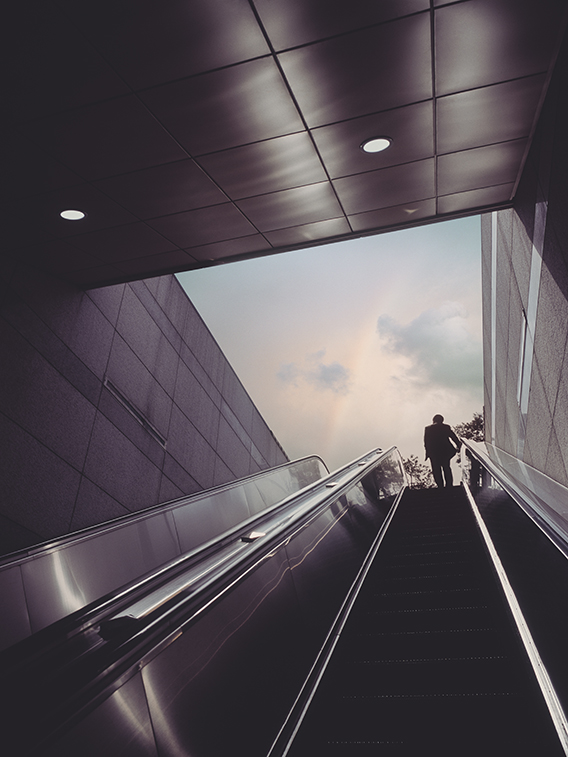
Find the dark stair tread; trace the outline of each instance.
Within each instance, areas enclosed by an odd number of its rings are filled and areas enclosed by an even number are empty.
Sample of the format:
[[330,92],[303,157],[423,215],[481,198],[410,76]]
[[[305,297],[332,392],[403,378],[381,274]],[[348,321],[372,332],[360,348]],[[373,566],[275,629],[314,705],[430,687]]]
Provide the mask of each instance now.
[[412,755],[461,756],[545,753],[549,755],[563,754],[524,656],[511,626],[469,506],[460,487],[447,491],[406,492],[340,637],[337,647],[289,753],[290,757],[341,755]]

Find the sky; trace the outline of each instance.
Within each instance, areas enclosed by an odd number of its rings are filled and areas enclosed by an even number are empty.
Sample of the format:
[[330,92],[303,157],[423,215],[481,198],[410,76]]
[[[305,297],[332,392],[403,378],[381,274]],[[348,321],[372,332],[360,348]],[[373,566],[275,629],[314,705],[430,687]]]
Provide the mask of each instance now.
[[481,282],[480,220],[477,216],[178,274],[178,279],[219,344],[246,389],[291,460],[318,453],[332,471],[375,448],[396,445],[404,458],[414,455],[424,461],[423,429],[438,412],[452,425],[469,420],[482,409]]

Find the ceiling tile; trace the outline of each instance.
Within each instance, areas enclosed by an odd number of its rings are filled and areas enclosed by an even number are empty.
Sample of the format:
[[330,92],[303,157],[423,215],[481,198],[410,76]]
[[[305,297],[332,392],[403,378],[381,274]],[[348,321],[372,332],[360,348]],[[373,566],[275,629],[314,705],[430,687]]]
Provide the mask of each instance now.
[[294,245],[304,245],[314,241],[347,235],[351,232],[351,228],[345,218],[342,217],[294,227],[270,232],[266,232],[266,236],[274,247],[284,247]]
[[314,127],[345,120],[430,98],[432,90],[429,13],[420,14],[280,54],[279,59],[308,125]]
[[158,275],[162,272],[170,272],[186,270],[195,262],[191,256],[180,250],[176,250],[167,252],[130,260],[123,260],[116,263],[116,267],[126,274],[140,278],[147,274]]
[[[148,87],[268,54],[270,51],[247,0],[169,0],[165,3],[157,3],[152,0],[101,0],[95,3],[78,3],[74,0],[57,0],[68,16],[97,47],[126,81],[135,89]],[[211,36],[214,29],[214,44]]]
[[154,219],[147,222],[155,229],[180,247],[188,248],[214,242],[227,240],[236,237],[242,237],[253,234],[256,230],[230,202],[223,205],[218,205]]
[[85,289],[100,287],[117,281],[124,278],[123,272],[118,268],[108,265],[103,265],[83,270],[71,272],[65,276],[66,279]]
[[46,2],[18,2],[3,5],[2,22],[5,32],[2,36],[3,73],[0,111],[11,120],[19,123],[83,105],[127,94],[130,89],[99,53],[76,30],[65,15]]
[[193,160],[188,159],[149,168],[96,182],[96,186],[141,219],[145,219],[227,202],[225,195]]
[[161,121],[193,156],[225,149],[302,130],[303,125],[278,69],[272,58],[264,58],[159,87],[140,94],[142,98]]
[[153,229],[143,223],[134,223],[95,231],[87,234],[81,234],[68,239],[69,243],[94,257],[98,261],[113,263],[126,259],[142,257],[172,250],[174,246],[172,242],[166,239]]
[[0,148],[0,159],[2,167],[2,195],[5,201],[42,193],[82,183],[82,179],[61,163],[57,161],[20,134],[13,132],[5,132]]
[[287,190],[242,200],[236,203],[257,228],[263,232],[340,217],[343,213],[329,182],[326,182]]
[[438,140],[438,153],[445,153],[525,137],[530,134],[538,104],[545,84],[545,76],[539,75],[439,98],[437,102]]
[[440,195],[452,194],[469,190],[503,184],[514,183],[518,175],[527,144],[527,140],[518,140],[440,156],[438,160],[438,190]]
[[501,203],[509,203],[514,187],[513,183],[508,184],[495,186],[449,195],[443,196],[438,199],[438,212],[445,214],[489,206]]
[[429,0],[381,0],[381,2],[368,2],[368,0],[354,0],[348,3],[335,3],[328,0],[286,0],[286,2],[275,2],[271,0],[254,0],[257,11],[275,49],[280,50],[301,45],[324,38],[351,31],[410,14],[429,9]]
[[565,12],[565,3],[557,0],[546,0],[537,3],[531,0],[470,0],[464,3],[454,4],[435,10],[436,60],[436,91],[439,96],[546,71],[550,63],[551,52],[562,28],[562,17]]
[[346,213],[350,215],[376,209],[384,208],[434,197],[435,193],[434,174],[434,158],[412,163],[334,180],[334,185]]
[[298,133],[200,157],[199,162],[204,168],[232,199],[237,199],[323,181],[327,178],[309,135],[305,132]]
[[[5,206],[6,216],[6,243],[16,248],[60,238],[64,238],[87,232],[133,222],[138,220],[91,185],[83,184],[9,203]],[[87,214],[85,218],[79,221],[68,221],[61,218],[59,213],[67,209],[81,210]]]
[[68,112],[28,124],[24,128],[29,137],[41,144],[58,159],[85,179],[92,180],[185,158],[186,154],[136,97],[131,95]]
[[259,252],[264,250],[271,251],[271,246],[261,234],[248,236],[191,248],[188,251],[194,258],[201,261],[220,260],[224,258],[228,259],[245,254]]
[[367,212],[349,216],[349,220],[354,231],[362,231],[376,229],[380,229],[383,227],[405,225],[416,221],[422,219],[435,216],[436,212],[436,204],[435,199],[425,200]]
[[30,262],[40,268],[57,272],[62,272],[80,270],[97,266],[101,262],[91,255],[80,250],[63,240],[52,241],[45,244],[32,247],[26,249],[26,254],[29,258]]
[[[431,100],[417,104],[373,115],[350,120],[312,130],[312,134],[330,177],[335,178],[409,162],[432,156],[434,152],[433,126],[433,106]],[[370,154],[363,151],[360,146],[365,140],[381,136],[388,136],[393,140],[391,147],[380,153]]]

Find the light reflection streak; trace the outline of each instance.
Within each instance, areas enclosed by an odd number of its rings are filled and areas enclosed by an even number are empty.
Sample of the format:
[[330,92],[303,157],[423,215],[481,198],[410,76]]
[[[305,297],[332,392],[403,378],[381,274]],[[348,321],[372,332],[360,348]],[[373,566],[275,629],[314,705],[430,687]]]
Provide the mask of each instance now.
[[64,558],[64,554],[62,550],[57,550],[51,555],[56,586],[63,607],[68,615],[85,606],[86,602],[86,598],[84,593],[80,588],[75,580],[73,574]]

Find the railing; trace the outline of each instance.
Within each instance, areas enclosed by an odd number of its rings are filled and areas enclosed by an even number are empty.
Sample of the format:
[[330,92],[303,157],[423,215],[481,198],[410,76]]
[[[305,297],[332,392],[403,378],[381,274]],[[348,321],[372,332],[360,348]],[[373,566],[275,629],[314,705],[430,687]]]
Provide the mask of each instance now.
[[465,447],[462,451],[463,483],[496,574],[501,584],[516,626],[564,751],[568,756],[568,687],[565,674],[568,658],[565,641],[568,630],[568,619],[565,609],[568,605],[568,555],[567,522],[564,517],[568,502],[568,489],[493,446],[462,440]]
[[0,650],[77,611],[124,585],[205,545],[265,511],[329,473],[320,457],[311,456],[202,492],[122,517],[7,556],[0,560],[0,601],[4,609],[0,621]]
[[[407,482],[397,449],[385,451],[376,450],[315,483],[237,533],[220,543],[218,551],[182,573],[177,565],[172,578],[162,571],[153,584],[132,586],[132,602],[127,595],[121,596],[118,610],[110,608],[101,624],[82,629],[86,636],[79,665],[85,666],[87,639],[100,638],[93,642],[95,681],[85,681],[80,692],[71,690],[79,680],[71,664],[61,673],[74,683],[57,681],[58,691],[69,691],[56,706],[46,697],[30,701],[30,684],[16,664],[8,678],[20,687],[26,716],[34,718],[34,734],[27,734],[32,741],[39,737],[41,753],[76,754],[82,744],[100,739],[99,717],[105,717],[104,739],[120,744],[141,738],[140,753],[219,755],[242,748],[250,755],[264,756],[280,727],[377,539]],[[95,695],[81,717],[76,713],[77,702],[87,702],[92,687]]]

